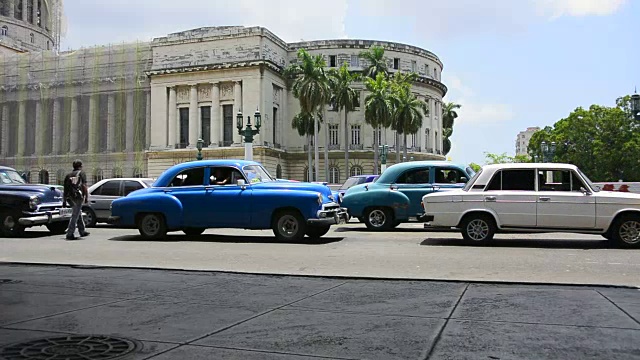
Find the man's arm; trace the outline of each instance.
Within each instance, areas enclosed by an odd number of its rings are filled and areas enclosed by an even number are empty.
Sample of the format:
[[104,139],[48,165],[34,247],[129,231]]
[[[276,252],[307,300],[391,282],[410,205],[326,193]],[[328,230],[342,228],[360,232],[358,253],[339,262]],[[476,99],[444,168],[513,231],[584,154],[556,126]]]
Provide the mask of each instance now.
[[84,202],[85,204],[88,203],[89,199],[88,189],[87,185],[86,174],[82,171],[80,174],[80,175],[82,182],[81,190],[83,194]]
[[65,176],[65,179],[63,183],[64,184],[63,188],[63,192],[62,207],[66,207],[67,206],[68,192],[67,179]]

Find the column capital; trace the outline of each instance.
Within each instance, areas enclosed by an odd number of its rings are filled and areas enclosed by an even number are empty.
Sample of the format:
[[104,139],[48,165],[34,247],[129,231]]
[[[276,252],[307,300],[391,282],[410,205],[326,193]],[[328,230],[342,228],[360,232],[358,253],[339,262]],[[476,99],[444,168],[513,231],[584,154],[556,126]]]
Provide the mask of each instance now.
[[214,82],[211,82],[210,84],[215,87],[219,87],[220,86],[220,82],[218,81]]
[[191,88],[195,88],[199,85],[196,83],[189,83],[188,86],[190,86]]
[[243,80],[233,80],[234,84],[237,85],[241,85],[242,81]]
[[168,89],[173,90],[175,91],[177,88],[177,86],[175,85],[174,85],[167,86]]

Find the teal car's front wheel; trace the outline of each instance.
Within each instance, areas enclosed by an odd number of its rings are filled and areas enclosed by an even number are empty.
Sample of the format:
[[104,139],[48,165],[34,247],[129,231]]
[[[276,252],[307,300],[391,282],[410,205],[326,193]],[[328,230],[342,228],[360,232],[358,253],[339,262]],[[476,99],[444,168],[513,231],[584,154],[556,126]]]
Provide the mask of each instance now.
[[373,207],[365,210],[364,217],[364,222],[368,229],[381,231],[384,230],[388,230],[394,227],[395,222],[393,218],[393,214],[391,210],[387,208],[381,207]]
[[284,242],[298,242],[302,241],[307,230],[307,226],[303,218],[298,211],[291,210],[284,210],[275,214],[272,220],[272,229],[277,240]]

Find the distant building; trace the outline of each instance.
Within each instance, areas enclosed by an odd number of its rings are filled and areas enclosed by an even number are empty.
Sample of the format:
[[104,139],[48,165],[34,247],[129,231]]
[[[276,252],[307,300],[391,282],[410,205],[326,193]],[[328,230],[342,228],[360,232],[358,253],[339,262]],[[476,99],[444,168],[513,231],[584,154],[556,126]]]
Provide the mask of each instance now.
[[516,155],[528,155],[528,146],[530,141],[533,134],[540,130],[540,127],[529,127],[524,131],[520,132],[517,136],[516,143]]

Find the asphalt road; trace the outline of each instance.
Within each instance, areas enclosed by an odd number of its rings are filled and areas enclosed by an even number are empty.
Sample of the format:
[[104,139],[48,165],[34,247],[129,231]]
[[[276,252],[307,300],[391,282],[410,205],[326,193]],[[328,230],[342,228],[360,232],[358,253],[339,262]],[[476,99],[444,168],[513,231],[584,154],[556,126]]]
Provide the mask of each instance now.
[[112,359],[131,360],[236,359],[241,360],[364,359],[397,360],[558,359],[592,359],[623,360],[640,359],[640,291],[636,289],[547,285],[512,285],[456,282],[368,280],[334,278],[258,275],[138,269],[76,268],[61,266],[21,266],[0,264],[0,359]]
[[141,240],[136,230],[103,227],[91,229],[91,237],[76,241],[65,241],[63,236],[49,236],[45,229],[30,229],[26,238],[16,239],[0,238],[0,262],[90,265],[222,271],[257,273],[414,279],[543,283],[640,286],[640,250],[628,250],[613,248],[600,236],[561,234],[511,235],[498,235],[496,243],[489,247],[466,246],[461,243],[461,235],[457,233],[433,233],[424,231],[421,224],[406,224],[391,232],[380,233],[367,231],[363,224],[352,223],[335,228],[318,243],[310,244],[277,243],[270,231],[257,231],[220,229],[209,230],[201,237],[188,237],[180,233],[171,234],[165,241],[153,242]]

